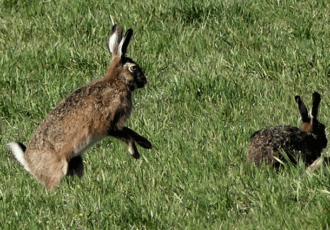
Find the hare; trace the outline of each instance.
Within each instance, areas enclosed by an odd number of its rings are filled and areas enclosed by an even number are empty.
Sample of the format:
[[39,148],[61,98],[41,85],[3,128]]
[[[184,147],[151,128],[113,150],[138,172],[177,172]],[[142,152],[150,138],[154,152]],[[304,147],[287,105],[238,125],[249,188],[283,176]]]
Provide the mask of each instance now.
[[133,108],[132,99],[132,93],[135,89],[142,88],[146,85],[147,80],[138,64],[134,62],[131,58],[125,56],[128,45],[133,34],[133,29],[127,30],[123,38],[123,30],[120,26],[114,25],[111,32],[108,47],[112,57],[109,68],[105,77],[94,81],[83,87],[76,90],[63,100],[50,112],[36,130],[27,148],[22,143],[16,142],[12,142],[7,144],[10,148],[17,161],[29,172],[35,176],[38,180],[44,183],[46,188],[50,190],[55,187],[65,175],[70,176],[75,175],[82,176],[84,168],[81,156],[90,146],[100,141],[107,136],[112,136],[126,143],[130,152],[135,159],[139,158],[139,153],[135,143],[136,142],[144,148],[151,149],[152,145],[147,139],[124,125],[124,122],[129,118]]
[[248,161],[253,162],[259,167],[262,163],[271,164],[277,168],[281,165],[277,160],[285,161],[285,157],[281,153],[283,150],[287,155],[290,161],[294,164],[297,164],[296,159],[301,158],[305,165],[308,166],[312,164],[321,154],[322,150],[327,146],[327,140],[325,130],[325,126],[319,122],[317,118],[319,105],[321,101],[321,97],[319,93],[315,92],[313,94],[313,105],[311,113],[312,117],[309,117],[307,108],[299,95],[295,96],[295,101],[297,102],[302,121],[302,125],[301,129],[291,126],[286,125],[276,126],[272,128],[264,129],[255,132],[251,137],[251,142],[248,151]]

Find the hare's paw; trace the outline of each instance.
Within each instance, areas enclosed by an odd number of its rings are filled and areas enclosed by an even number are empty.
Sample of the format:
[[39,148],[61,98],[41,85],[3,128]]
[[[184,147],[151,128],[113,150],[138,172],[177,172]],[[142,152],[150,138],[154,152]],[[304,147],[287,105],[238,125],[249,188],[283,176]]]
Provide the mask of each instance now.
[[140,155],[138,150],[134,142],[131,142],[129,145],[129,153],[134,157],[132,158],[139,159],[140,157]]
[[140,158],[140,155],[138,151],[136,151],[132,156],[133,158],[138,159]]

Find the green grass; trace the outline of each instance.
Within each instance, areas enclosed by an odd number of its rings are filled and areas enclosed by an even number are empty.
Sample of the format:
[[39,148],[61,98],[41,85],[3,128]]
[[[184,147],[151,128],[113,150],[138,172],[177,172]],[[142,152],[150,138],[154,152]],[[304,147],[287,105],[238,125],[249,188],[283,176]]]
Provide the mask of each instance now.
[[[300,117],[293,97],[298,93],[310,109],[313,91],[318,91],[322,96],[319,120],[329,127],[330,41],[330,4],[327,0],[247,1],[212,0],[198,1],[74,1],[0,0],[0,67],[1,71],[0,118],[0,229],[7,229],[325,229],[330,228],[330,169],[325,167],[315,174],[307,174],[302,164],[295,168],[287,166],[279,173],[268,167],[259,169],[246,163],[246,157],[250,136],[256,130],[281,124],[300,126]],[[112,26],[110,14],[116,22],[135,31],[128,53],[143,68],[148,79],[147,87],[134,93],[135,109],[127,125],[150,139],[154,147],[150,152],[140,148],[141,159],[135,160],[127,154],[127,146],[109,137],[92,148],[83,156],[86,168],[85,175],[81,180],[63,181],[53,191],[47,191],[15,161],[5,143],[16,140],[27,144],[37,126],[54,107],[73,90],[105,75],[111,58],[107,50],[107,40]]]

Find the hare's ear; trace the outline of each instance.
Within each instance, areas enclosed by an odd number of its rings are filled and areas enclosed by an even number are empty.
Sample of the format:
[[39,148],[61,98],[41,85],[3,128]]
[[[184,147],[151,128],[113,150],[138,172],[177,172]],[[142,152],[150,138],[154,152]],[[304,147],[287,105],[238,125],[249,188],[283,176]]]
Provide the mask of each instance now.
[[296,103],[297,101],[299,111],[300,111],[302,122],[310,122],[310,119],[308,115],[308,111],[304,103],[301,99],[300,96],[296,95],[295,98]]
[[122,56],[124,56],[126,54],[128,45],[129,45],[131,38],[133,34],[133,30],[132,29],[128,29],[126,32],[124,37],[121,41],[118,48],[120,51]]
[[121,52],[119,48],[119,45],[122,39],[122,35],[123,31],[121,27],[116,25],[113,25],[110,37],[109,38],[108,49],[109,47],[109,52],[113,54],[113,56],[121,56]]
[[312,115],[314,119],[317,119],[319,105],[321,101],[321,97],[319,93],[318,92],[314,92],[313,95],[313,100]]

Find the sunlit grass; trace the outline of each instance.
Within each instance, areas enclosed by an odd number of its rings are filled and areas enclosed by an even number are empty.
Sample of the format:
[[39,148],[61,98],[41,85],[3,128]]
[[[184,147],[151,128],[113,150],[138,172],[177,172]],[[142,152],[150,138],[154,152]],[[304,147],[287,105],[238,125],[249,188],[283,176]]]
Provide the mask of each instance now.
[[[317,90],[322,96],[319,119],[328,127],[330,59],[330,4],[326,1],[221,1],[119,1],[36,1],[0,0],[0,65],[1,69],[0,120],[0,177],[0,225],[1,229],[239,229],[329,229],[329,193],[330,171],[325,167],[315,174],[307,174],[302,164],[295,168],[287,166],[279,173],[267,166],[259,169],[246,163],[246,157],[250,136],[255,130],[280,124],[300,126],[299,113],[293,98],[297,94],[301,95],[307,106],[311,107],[312,93]],[[27,144],[37,126],[51,110],[72,91],[96,79],[104,76],[111,58],[106,47],[111,25],[110,15],[127,29],[132,28],[135,33],[127,53],[144,69],[148,82],[146,88],[134,92],[135,109],[127,125],[150,139],[154,147],[151,151],[140,148],[141,159],[135,160],[127,154],[127,147],[115,139],[107,138],[92,148],[83,156],[86,168],[85,175],[81,180],[63,181],[53,191],[47,191],[15,161],[4,143],[16,140]]]

